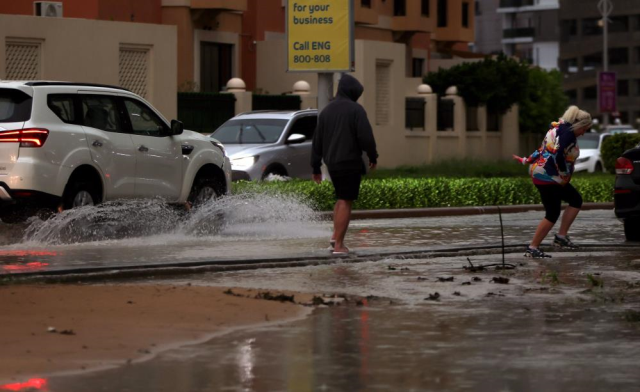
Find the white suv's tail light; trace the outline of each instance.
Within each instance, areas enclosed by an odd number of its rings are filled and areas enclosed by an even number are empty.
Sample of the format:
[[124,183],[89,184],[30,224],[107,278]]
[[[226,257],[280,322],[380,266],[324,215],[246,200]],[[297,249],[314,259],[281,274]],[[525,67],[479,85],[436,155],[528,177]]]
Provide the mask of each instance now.
[[621,175],[627,175],[632,174],[634,169],[633,164],[629,159],[622,157],[621,157],[616,160],[615,168],[616,172],[616,174]]
[[49,134],[49,130],[40,128],[27,129],[6,131],[0,131],[0,143],[20,143],[20,147],[37,148],[42,147],[47,139]]

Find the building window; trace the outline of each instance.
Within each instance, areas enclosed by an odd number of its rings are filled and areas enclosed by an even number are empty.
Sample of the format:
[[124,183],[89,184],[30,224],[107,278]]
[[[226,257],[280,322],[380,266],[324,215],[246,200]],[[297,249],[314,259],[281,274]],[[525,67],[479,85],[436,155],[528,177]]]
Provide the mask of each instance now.
[[437,27],[447,27],[448,23],[448,8],[448,1],[446,0],[438,0],[437,19]]
[[387,125],[390,121],[390,109],[391,101],[390,97],[391,93],[390,79],[391,73],[391,62],[387,61],[378,61],[376,64],[376,106],[375,119],[377,125]]
[[602,29],[598,22],[599,22],[600,18],[588,18],[582,20],[582,35],[601,35],[602,33]]
[[592,54],[590,55],[584,56],[583,63],[583,71],[592,70],[602,66],[602,54],[601,52],[599,53]]
[[565,73],[569,73],[569,74],[578,72],[578,63],[577,58],[573,58],[569,59],[561,60],[561,70]]
[[639,96],[640,96],[640,79],[639,79],[637,80],[636,81],[636,94],[634,95]]
[[421,0],[421,14],[424,16],[429,16],[430,14],[430,0]]
[[571,90],[566,91],[566,96],[568,97],[570,105],[571,104],[576,104],[577,102],[577,90],[575,89]]
[[620,96],[629,96],[629,81],[627,80],[618,80],[617,85],[617,95]]
[[462,26],[465,28],[469,28],[469,3],[465,2],[463,2],[462,5]]
[[609,24],[608,31],[612,33],[621,32],[628,32],[629,30],[629,20],[628,16],[616,16],[614,17],[610,17],[610,22]]
[[423,58],[413,58],[412,61],[412,77],[422,77],[424,74],[424,67],[425,59]]
[[373,0],[361,0],[361,7],[366,8],[371,8],[371,1]]
[[640,62],[640,47],[635,47],[636,56],[636,60],[634,61],[639,62]]
[[612,65],[629,64],[629,53],[628,48],[624,48],[615,48],[609,49],[609,63]]
[[634,30],[636,31],[640,31],[640,15],[635,15],[632,17],[634,21]]
[[572,37],[577,35],[577,20],[573,19],[571,20],[563,20],[561,23],[561,36],[563,41],[565,41],[569,39],[569,37]]
[[625,111],[621,112],[619,112],[617,118],[619,118],[621,123],[624,124],[628,124],[629,120],[629,113]]
[[41,42],[31,42],[27,41],[13,42],[7,41],[5,47],[6,80],[34,80],[41,79]]
[[149,60],[149,53],[150,49],[147,47],[135,47],[121,46],[119,54],[119,85],[145,98],[148,98]]
[[406,0],[394,0],[394,16],[405,16],[406,14]]
[[583,98],[586,100],[593,100],[597,99],[597,90],[596,86],[591,86],[583,89]]

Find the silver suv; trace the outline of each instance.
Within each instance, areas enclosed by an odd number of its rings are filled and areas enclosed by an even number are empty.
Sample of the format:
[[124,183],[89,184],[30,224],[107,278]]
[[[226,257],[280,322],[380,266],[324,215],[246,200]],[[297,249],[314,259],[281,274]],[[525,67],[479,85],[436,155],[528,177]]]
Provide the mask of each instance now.
[[256,111],[239,114],[226,122],[221,126],[210,136],[223,144],[231,161],[233,180],[262,180],[272,175],[310,179],[311,175],[310,160],[312,138],[317,124],[317,109],[296,111]]

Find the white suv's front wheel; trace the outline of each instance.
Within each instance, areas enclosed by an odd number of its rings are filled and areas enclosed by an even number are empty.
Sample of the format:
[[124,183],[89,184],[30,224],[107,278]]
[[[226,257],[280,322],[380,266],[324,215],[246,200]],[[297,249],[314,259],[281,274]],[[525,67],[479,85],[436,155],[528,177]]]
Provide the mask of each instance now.
[[193,206],[198,206],[203,204],[207,202],[212,199],[216,199],[219,195],[213,180],[204,178],[196,180],[193,185],[188,199],[189,203]]

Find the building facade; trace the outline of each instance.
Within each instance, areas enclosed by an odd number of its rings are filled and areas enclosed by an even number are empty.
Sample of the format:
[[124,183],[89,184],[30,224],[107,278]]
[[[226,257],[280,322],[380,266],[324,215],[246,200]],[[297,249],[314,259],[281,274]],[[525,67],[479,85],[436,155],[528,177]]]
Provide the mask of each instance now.
[[558,0],[500,0],[497,12],[502,15],[502,40],[503,50],[505,54],[518,57],[547,70],[558,69],[559,45],[559,21],[558,17],[560,5]]
[[[598,72],[604,69],[604,49],[602,17],[598,9],[598,0],[561,0],[561,16],[560,20],[561,32],[561,46],[560,67],[565,75],[564,87],[572,102],[590,112],[594,117],[602,119],[602,115],[598,110],[598,95],[597,82]],[[629,123],[636,126],[640,125],[640,68],[638,64],[640,60],[640,2],[636,0],[616,0],[609,19],[608,32],[608,70],[617,73],[617,112],[613,117],[618,119],[623,123]]]

